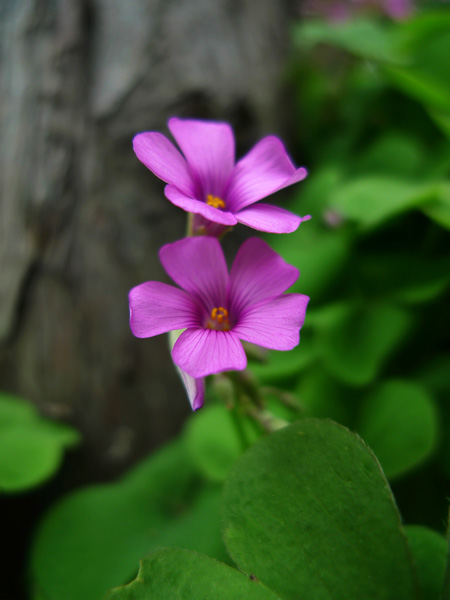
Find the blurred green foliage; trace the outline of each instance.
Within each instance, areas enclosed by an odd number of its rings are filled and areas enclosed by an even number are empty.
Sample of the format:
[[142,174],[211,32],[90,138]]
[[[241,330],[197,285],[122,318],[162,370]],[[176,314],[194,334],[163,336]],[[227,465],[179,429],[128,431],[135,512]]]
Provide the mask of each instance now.
[[60,466],[63,457],[64,449],[75,445],[81,440],[78,432],[69,426],[40,417],[35,407],[30,403],[21,398],[3,393],[0,397],[0,493],[15,493],[22,492],[41,484],[54,474]]
[[[293,26],[294,54],[289,75],[297,106],[296,135],[303,162],[311,174],[286,207],[300,214],[312,213],[313,219],[289,236],[267,236],[272,247],[300,269],[301,275],[293,290],[311,295],[301,344],[287,361],[269,364],[266,371],[282,386],[294,391],[298,403],[307,415],[333,418],[357,430],[375,452],[399,496],[400,507],[410,521],[442,528],[446,520],[446,497],[449,493],[450,453],[450,364],[447,353],[450,346],[450,142],[450,12],[447,8],[420,13],[406,21],[394,23],[379,19],[343,22],[307,21]],[[263,364],[254,364],[251,370],[263,385],[268,385]]]
[[[159,550],[143,561],[137,581],[110,593],[110,599],[224,597],[291,598],[302,588],[309,600],[328,598],[327,585],[335,598],[417,598],[439,600],[446,568],[444,597],[450,597],[449,566],[445,567],[447,545],[442,535],[447,519],[450,467],[450,112],[450,14],[448,10],[425,12],[401,23],[371,20],[332,24],[320,21],[295,24],[290,79],[296,113],[294,136],[311,175],[291,199],[288,209],[314,217],[292,235],[267,236],[271,246],[302,273],[292,290],[311,295],[300,346],[289,353],[268,352],[266,360],[252,361],[248,380],[236,378],[237,401],[220,403],[220,385],[210,386],[206,408],[192,416],[181,438],[145,461],[120,482],[73,492],[51,509],[38,530],[33,546],[30,570],[34,600],[97,599],[109,588],[128,581],[137,571],[139,559],[163,546],[179,546],[190,551]],[[192,551],[230,562],[221,539],[220,494],[226,480],[223,513],[226,547],[239,567],[272,589],[249,587],[251,579]],[[268,436],[239,458],[267,427],[300,419],[300,423]],[[361,440],[327,419],[331,418],[357,432],[373,451],[379,464]],[[248,397],[257,398],[258,420],[249,409]],[[400,515],[383,477],[390,479]],[[219,583],[211,589],[211,571]]]

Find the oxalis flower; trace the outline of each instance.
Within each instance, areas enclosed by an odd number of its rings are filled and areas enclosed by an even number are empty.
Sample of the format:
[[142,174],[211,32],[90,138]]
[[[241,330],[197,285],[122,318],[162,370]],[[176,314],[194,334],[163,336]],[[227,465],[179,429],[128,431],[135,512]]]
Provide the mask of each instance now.
[[165,189],[165,195],[173,204],[195,215],[194,228],[197,232],[203,230],[212,235],[219,235],[225,229],[240,223],[261,231],[277,233],[289,233],[295,231],[302,220],[308,220],[309,216],[301,218],[282,208],[260,203],[255,203],[281,189],[304,179],[308,173],[304,167],[296,169],[289,158],[281,141],[275,135],[264,138],[243,158],[235,165],[235,143],[231,127],[225,123],[171,118],[167,125],[183,153],[184,157],[165,136],[157,132],[146,132],[136,135],[133,141],[134,150],[139,160],[157,176],[168,184]]
[[304,322],[305,312],[309,298],[301,294],[283,294],[299,277],[298,269],[288,264],[263,241],[257,238],[252,238],[244,242],[239,250],[229,273],[221,247],[217,239],[212,237],[190,237],[162,247],[159,255],[166,272],[181,289],[159,282],[147,282],[133,288],[129,295],[131,330],[136,337],[145,338],[180,329],[184,330],[173,345],[172,356],[175,364],[187,375],[197,380],[212,374],[230,370],[243,370],[248,360],[240,339],[274,350],[290,350],[299,343],[299,331]]

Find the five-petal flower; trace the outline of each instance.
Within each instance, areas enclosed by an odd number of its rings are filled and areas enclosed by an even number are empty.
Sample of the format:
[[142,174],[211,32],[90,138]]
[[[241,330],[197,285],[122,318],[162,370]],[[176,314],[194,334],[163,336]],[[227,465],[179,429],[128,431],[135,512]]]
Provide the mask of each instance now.
[[299,277],[298,269],[288,264],[263,241],[257,238],[252,238],[242,243],[229,273],[219,241],[214,237],[205,236],[186,238],[162,247],[159,255],[164,268],[179,288],[160,282],[147,282],[133,288],[129,295],[131,330],[135,336],[145,338],[175,330],[184,329],[173,346],[172,355],[175,364],[188,375],[196,379],[224,371],[244,369],[248,362],[240,339],[275,350],[290,350],[299,343],[299,331],[304,321],[308,297],[299,293],[283,294]]
[[169,119],[168,126],[183,153],[184,157],[165,136],[157,132],[144,132],[136,135],[133,141],[134,150],[139,160],[157,176],[168,184],[165,189],[165,195],[173,204],[196,216],[196,229],[204,228],[210,235],[218,235],[225,229],[240,223],[261,231],[277,233],[289,233],[296,230],[302,220],[308,220],[309,216],[301,218],[282,208],[257,202],[279,190],[304,179],[308,173],[305,168],[295,168],[279,138],[272,136],[265,137],[251,149],[249,153],[235,164],[235,142],[231,127],[225,123],[174,118]]

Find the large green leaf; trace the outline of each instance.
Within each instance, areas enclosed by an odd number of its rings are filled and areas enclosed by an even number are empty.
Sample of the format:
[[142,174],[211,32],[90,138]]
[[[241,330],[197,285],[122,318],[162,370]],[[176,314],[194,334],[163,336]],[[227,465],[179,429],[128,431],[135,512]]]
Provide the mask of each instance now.
[[415,585],[405,537],[392,495],[376,460],[361,440],[344,428],[332,422],[308,419],[287,427],[258,442],[240,459],[231,473],[224,490],[224,538],[230,554],[243,571],[256,577],[285,600],[345,600],[360,598],[366,600],[410,600],[416,597]]
[[393,380],[381,384],[363,403],[358,427],[358,431],[376,455],[382,466],[387,478],[394,478],[407,472],[420,464],[429,457],[436,445],[438,434],[438,415],[433,400],[422,386],[414,382],[398,380]]
[[70,494],[51,510],[40,526],[33,544],[31,560],[32,585],[48,600],[97,600],[110,588],[127,582],[135,575],[140,558],[158,547],[171,544],[202,551],[224,559],[226,554],[221,541],[219,513],[220,488],[199,486],[198,477],[181,441],[166,447],[145,461],[116,484],[94,486]]
[[61,464],[64,449],[79,442],[80,437],[77,431],[70,427],[41,418],[32,404],[20,398],[0,393],[0,492],[19,492],[38,485],[54,474]]
[[368,384],[377,376],[384,362],[409,331],[411,323],[410,315],[397,307],[382,303],[367,305],[351,303],[343,303],[326,307],[314,316],[310,315],[310,319],[317,332],[317,351],[331,372],[345,382],[355,386]]
[[210,558],[191,551],[176,549],[164,549],[150,555],[143,560],[136,580],[127,586],[112,590],[104,600],[245,600],[278,600],[278,597],[259,582],[230,567]]
[[410,525],[405,527],[406,534],[416,570],[422,600],[440,600],[442,587],[443,587],[446,562],[447,548],[447,543],[444,537],[438,533],[425,527],[417,525]]

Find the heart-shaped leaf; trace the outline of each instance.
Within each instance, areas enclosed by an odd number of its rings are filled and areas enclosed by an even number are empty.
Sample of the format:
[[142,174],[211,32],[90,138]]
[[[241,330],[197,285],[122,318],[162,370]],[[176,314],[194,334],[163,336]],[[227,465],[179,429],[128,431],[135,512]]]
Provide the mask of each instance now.
[[405,537],[391,492],[374,456],[358,437],[334,422],[306,419],[274,433],[251,448],[237,463],[225,485],[224,496],[224,536],[227,547],[234,560],[245,573],[252,574],[285,600],[347,600],[355,598],[367,600],[410,600],[416,597],[416,587]]
[[189,551],[174,548],[161,550],[150,555],[143,560],[136,580],[128,585],[111,591],[104,600],[231,600],[279,600],[275,594],[266,588],[259,582],[226,565],[208,557]]

